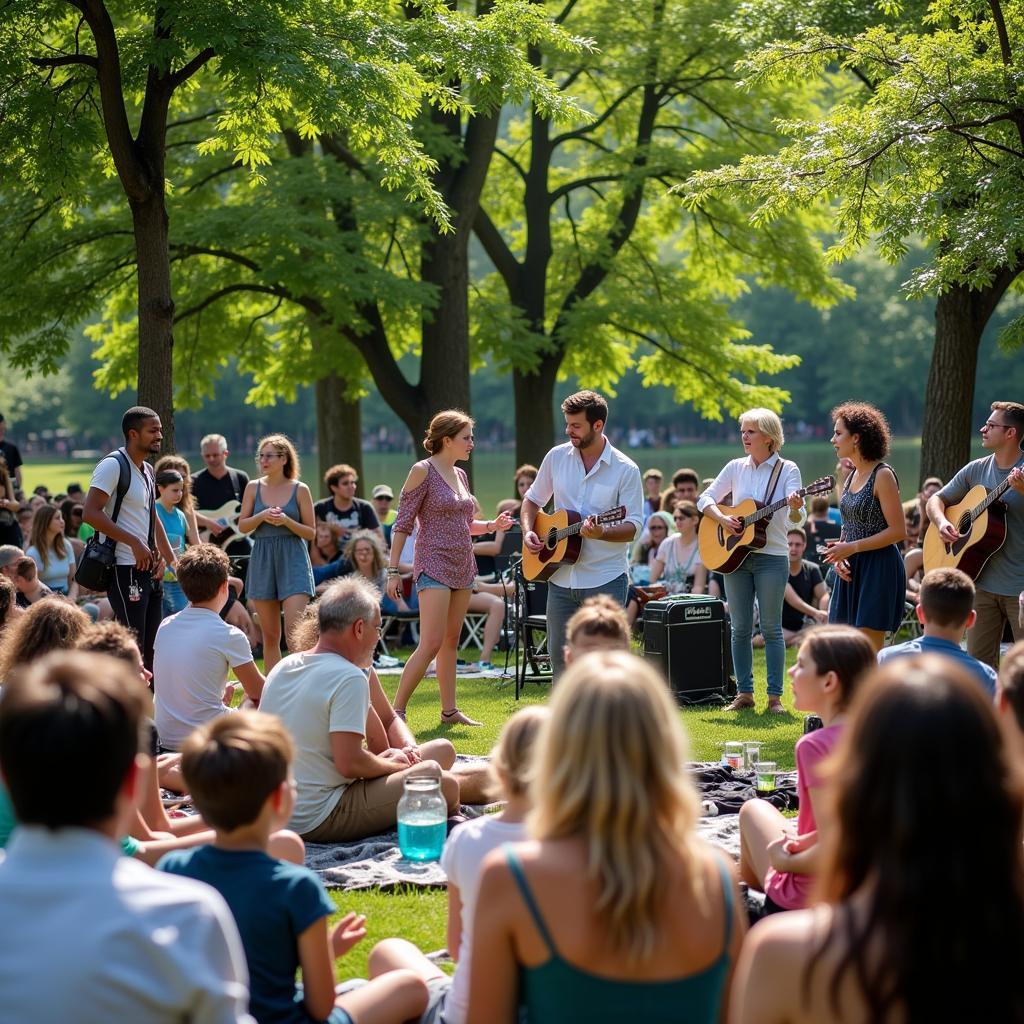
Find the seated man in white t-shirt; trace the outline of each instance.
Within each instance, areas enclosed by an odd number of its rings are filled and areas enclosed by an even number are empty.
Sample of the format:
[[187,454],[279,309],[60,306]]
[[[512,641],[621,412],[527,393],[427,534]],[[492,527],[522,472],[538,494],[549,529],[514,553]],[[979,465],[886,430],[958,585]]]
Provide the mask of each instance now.
[[188,735],[197,727],[229,711],[223,700],[229,672],[233,669],[253,707],[259,704],[265,679],[255,664],[249,640],[241,630],[224,622],[218,614],[227,599],[229,566],[228,556],[213,544],[200,544],[186,549],[178,558],[176,572],[178,581],[189,604],[184,610],[163,620],[157,633],[154,660],[155,698],[155,720],[162,748],[177,752]]
[[460,796],[459,781],[432,760],[418,761],[416,752],[390,747],[378,753],[367,748],[367,721],[372,701],[367,675],[380,632],[379,592],[365,577],[351,575],[332,584],[317,604],[319,638],[314,648],[287,656],[269,674],[259,710],[279,716],[295,741],[296,755],[293,766],[296,789],[295,803],[289,825],[309,842],[321,843],[354,840],[395,828],[398,803],[407,777],[424,775],[438,777],[450,816],[458,811]]

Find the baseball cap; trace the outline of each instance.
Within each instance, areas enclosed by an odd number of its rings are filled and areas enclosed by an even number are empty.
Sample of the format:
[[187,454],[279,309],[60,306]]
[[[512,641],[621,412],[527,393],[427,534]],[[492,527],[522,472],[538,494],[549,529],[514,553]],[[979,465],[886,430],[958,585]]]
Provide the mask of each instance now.
[[394,495],[393,491],[387,484],[381,484],[375,486],[372,490],[372,498],[376,499],[377,498],[385,497],[393,499]]

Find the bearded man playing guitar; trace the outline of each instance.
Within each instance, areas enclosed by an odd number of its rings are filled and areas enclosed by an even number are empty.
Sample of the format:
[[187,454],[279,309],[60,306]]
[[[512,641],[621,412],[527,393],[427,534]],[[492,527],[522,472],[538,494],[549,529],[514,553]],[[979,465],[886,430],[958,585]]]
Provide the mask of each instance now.
[[748,553],[739,564],[725,572],[725,587],[732,625],[731,646],[738,693],[728,710],[747,710],[755,707],[752,646],[754,601],[756,596],[766,653],[768,713],[786,714],[781,700],[785,668],[785,644],[782,626],[782,607],[789,574],[787,527],[802,524],[805,517],[800,472],[795,463],[782,459],[779,452],[785,442],[781,421],[773,411],[759,408],[744,412],[738,421],[745,457],[730,461],[698,499],[698,509],[728,533],[742,535],[745,529],[739,517],[721,512],[717,502],[724,502],[730,493],[733,507],[750,498],[766,506],[784,496],[790,509],[789,516],[774,515],[768,526],[764,547]]
[[[549,577],[547,596],[547,642],[555,680],[564,669],[563,649],[567,622],[587,598],[606,593],[624,607],[628,590],[628,547],[642,527],[644,494],[638,465],[613,446],[603,433],[609,409],[604,397],[588,389],[569,396],[562,404],[568,442],[551,449],[542,461],[538,474],[522,501],[521,518],[525,549],[536,554],[546,546],[534,530],[538,513],[553,496],[556,508],[574,510],[585,517],[579,532],[585,540],[575,564],[564,564]],[[625,509],[625,517],[616,523],[598,522],[599,514],[621,504]]]
[[968,653],[994,668],[998,668],[1000,641],[1008,621],[1015,641],[1024,638],[1019,616],[1018,599],[1024,586],[1024,474],[1022,470],[1021,442],[1024,437],[1024,405],[1014,402],[992,402],[989,417],[980,429],[982,446],[992,454],[969,463],[957,472],[953,479],[927,501],[926,512],[946,545],[955,546],[962,538],[960,528],[965,521],[952,522],[947,510],[963,500],[972,488],[981,486],[990,492],[1008,483],[1001,500],[1004,508],[993,507],[987,514],[1005,521],[1005,540],[985,561],[975,578],[975,624],[967,631]]

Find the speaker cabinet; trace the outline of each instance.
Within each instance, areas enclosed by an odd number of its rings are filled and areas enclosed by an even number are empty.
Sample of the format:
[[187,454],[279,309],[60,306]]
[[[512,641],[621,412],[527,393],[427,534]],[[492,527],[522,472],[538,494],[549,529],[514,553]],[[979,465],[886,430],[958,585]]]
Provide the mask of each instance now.
[[668,681],[678,702],[682,704],[708,702],[730,698],[736,690],[732,670],[729,623],[722,600],[706,595],[676,595],[666,599],[649,601],[644,610],[644,656],[656,664]]

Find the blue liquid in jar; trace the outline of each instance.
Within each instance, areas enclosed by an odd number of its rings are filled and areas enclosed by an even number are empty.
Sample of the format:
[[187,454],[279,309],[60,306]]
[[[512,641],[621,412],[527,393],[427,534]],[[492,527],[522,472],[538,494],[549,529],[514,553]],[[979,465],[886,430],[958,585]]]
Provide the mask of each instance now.
[[421,821],[414,817],[409,819],[398,821],[399,846],[403,856],[409,860],[422,862],[436,860],[440,858],[446,837],[447,829],[446,820],[433,818]]

